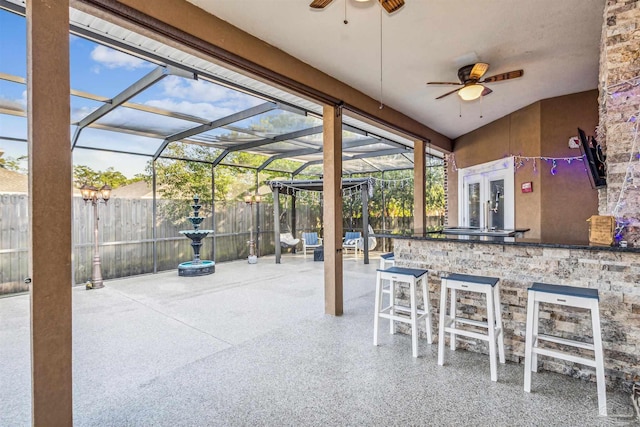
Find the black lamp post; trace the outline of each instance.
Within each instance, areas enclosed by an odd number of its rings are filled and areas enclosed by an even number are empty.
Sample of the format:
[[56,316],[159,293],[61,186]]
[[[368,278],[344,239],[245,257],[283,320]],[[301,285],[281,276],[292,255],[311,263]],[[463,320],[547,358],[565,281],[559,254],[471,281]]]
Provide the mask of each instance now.
[[101,263],[98,245],[99,237],[99,232],[98,223],[99,219],[98,210],[98,203],[107,203],[110,197],[110,193],[112,189],[109,185],[103,185],[99,190],[95,187],[84,184],[80,189],[84,202],[91,202],[94,209],[94,252],[92,270],[91,287],[87,286],[87,289],[98,289],[104,287],[101,271]]
[[261,201],[261,196],[257,194],[253,196],[247,194],[244,199],[246,204],[250,206],[250,239],[248,243],[249,245],[249,249],[248,264],[257,264],[257,257],[255,253],[256,243],[253,237],[253,204],[259,205]]

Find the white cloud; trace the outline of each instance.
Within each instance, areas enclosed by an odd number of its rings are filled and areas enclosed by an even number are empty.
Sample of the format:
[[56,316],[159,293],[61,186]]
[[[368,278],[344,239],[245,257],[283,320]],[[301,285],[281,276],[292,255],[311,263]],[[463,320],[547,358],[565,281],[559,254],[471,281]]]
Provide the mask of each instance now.
[[214,105],[206,102],[175,101],[171,99],[163,99],[161,100],[150,100],[144,104],[154,107],[190,115],[212,121],[229,115],[238,111],[227,107]]
[[142,68],[152,66],[147,62],[137,57],[109,48],[98,44],[92,51],[90,55],[93,60],[109,68],[118,68],[120,67],[128,69]]
[[218,108],[225,108],[232,112],[240,111],[262,103],[265,101],[237,91],[205,81],[199,80],[189,80],[175,76],[169,76],[162,80],[162,87],[165,95],[175,98],[187,100],[193,102],[204,102],[214,104]]

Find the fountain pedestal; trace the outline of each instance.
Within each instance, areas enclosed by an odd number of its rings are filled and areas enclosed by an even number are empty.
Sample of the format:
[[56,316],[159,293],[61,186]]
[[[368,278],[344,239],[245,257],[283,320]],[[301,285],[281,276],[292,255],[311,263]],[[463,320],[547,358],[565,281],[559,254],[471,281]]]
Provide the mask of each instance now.
[[215,272],[215,262],[210,260],[200,260],[200,249],[202,245],[202,240],[209,234],[215,232],[212,230],[199,230],[200,225],[205,218],[199,216],[199,211],[201,207],[198,195],[195,195],[193,199],[194,204],[190,206],[194,209],[193,216],[187,217],[193,226],[193,230],[182,230],[178,232],[184,235],[191,240],[191,245],[194,252],[194,260],[179,264],[178,269],[179,276],[199,276],[211,274]]

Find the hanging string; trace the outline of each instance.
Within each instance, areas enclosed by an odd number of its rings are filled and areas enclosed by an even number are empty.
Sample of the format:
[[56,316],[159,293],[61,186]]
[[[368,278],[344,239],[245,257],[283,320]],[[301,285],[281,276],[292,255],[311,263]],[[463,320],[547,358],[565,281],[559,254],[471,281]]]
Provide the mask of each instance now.
[[380,110],[384,108],[383,99],[383,17],[382,8],[380,8],[380,103],[379,108]]

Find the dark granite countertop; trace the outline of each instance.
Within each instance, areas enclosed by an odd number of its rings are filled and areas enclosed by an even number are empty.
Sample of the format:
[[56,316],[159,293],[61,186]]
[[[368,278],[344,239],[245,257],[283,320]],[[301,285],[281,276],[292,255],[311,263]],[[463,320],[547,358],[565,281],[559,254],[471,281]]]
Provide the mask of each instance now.
[[623,252],[640,253],[640,247],[632,247],[606,246],[590,244],[587,240],[553,240],[512,237],[482,236],[470,235],[446,235],[439,232],[431,232],[424,236],[401,234],[391,234],[375,233],[374,237],[380,237],[402,239],[430,241],[442,241],[464,243],[495,244],[521,246],[527,246],[572,249],[580,249],[598,251],[606,251]]

